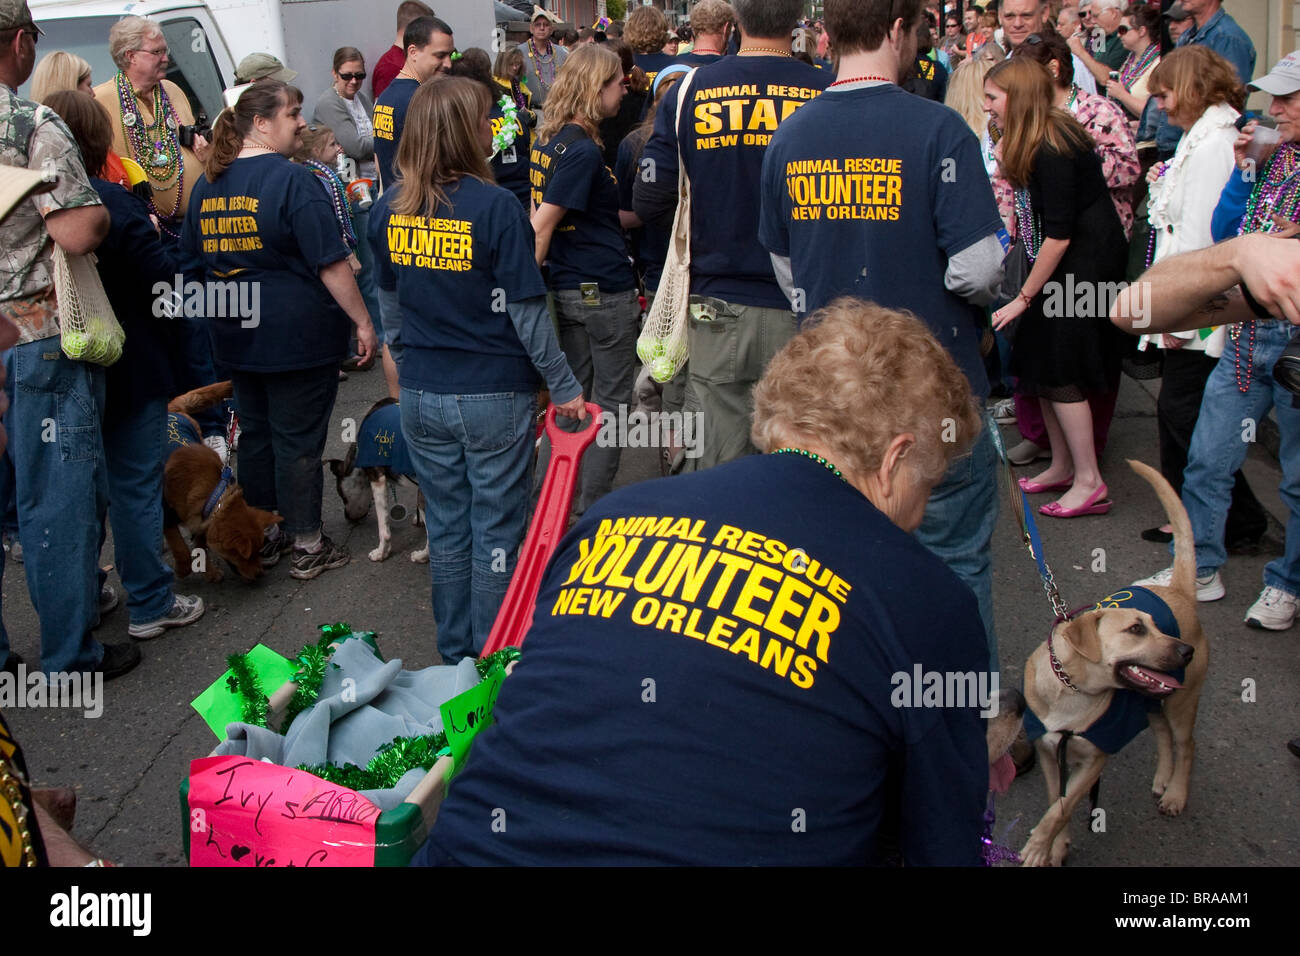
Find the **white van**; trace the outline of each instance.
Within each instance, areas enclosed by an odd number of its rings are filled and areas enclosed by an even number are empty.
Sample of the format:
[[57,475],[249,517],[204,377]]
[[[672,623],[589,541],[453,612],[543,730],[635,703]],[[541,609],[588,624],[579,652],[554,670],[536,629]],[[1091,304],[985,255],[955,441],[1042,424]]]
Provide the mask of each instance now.
[[[28,0],[33,17],[43,32],[37,51],[38,57],[57,49],[79,54],[91,64],[93,83],[100,84],[118,72],[109,55],[108,36],[112,24],[129,13],[159,21],[170,52],[168,78],[186,93],[196,117],[201,111],[212,121],[223,106],[222,91],[235,84],[234,68],[247,54],[266,51],[299,73],[293,83],[304,93],[304,111],[309,118],[321,93],[331,84],[332,54],[340,46],[355,46],[364,53],[368,71],[393,43],[397,0],[178,0]],[[495,23],[494,5],[486,0],[439,0],[431,5],[453,29],[459,49],[477,46],[491,50]]]

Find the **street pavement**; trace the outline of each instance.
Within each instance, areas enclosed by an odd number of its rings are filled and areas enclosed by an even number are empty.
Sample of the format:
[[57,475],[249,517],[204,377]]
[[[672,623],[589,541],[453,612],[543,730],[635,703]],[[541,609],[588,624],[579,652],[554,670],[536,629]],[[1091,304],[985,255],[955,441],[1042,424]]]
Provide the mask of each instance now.
[[[346,621],[357,630],[376,630],[382,652],[411,670],[437,663],[428,567],[408,560],[424,534],[408,520],[394,527],[393,554],[380,564],[366,558],[377,539],[374,516],[350,526],[327,473],[325,493],[325,532],[352,551],[352,564],[305,582],[293,580],[285,560],[252,586],[231,575],[216,585],[194,577],[178,584],[179,591],[200,594],[209,608],[203,620],[142,644],[146,660],[136,670],[106,685],[103,716],[89,720],[79,710],[11,709],[4,714],[22,745],[36,786],[75,786],[79,802],[74,837],[104,857],[128,866],[184,866],[179,788],[191,759],[207,755],[217,741],[189,703],[226,669],[225,656],[264,643],[290,658],[326,623]],[[1086,800],[1074,817],[1072,866],[1300,865],[1300,761],[1285,750],[1285,741],[1300,734],[1300,629],[1277,633],[1247,629],[1241,618],[1260,590],[1262,568],[1281,549],[1282,524],[1270,532],[1271,546],[1258,556],[1233,556],[1224,571],[1228,597],[1199,607],[1212,655],[1196,727],[1197,748],[1188,807],[1178,819],[1161,818],[1149,791],[1155,764],[1154,738],[1146,732],[1107,764],[1100,791],[1101,816],[1089,817]],[[1126,457],[1158,464],[1152,388],[1126,379],[1102,467],[1116,505],[1108,516],[1040,521],[1045,550],[1062,593],[1072,608],[1095,600],[1169,564],[1166,548],[1141,541],[1139,531],[1164,521],[1152,489],[1122,463]],[[995,606],[1004,684],[1019,685],[1025,659],[1045,637],[1053,616],[1033,563],[1021,545],[1004,488],[994,545]],[[1018,850],[1047,806],[1041,771],[1034,769],[997,802],[996,840]],[[39,658],[38,630],[20,565],[10,560],[3,581],[4,615],[14,649],[32,662]],[[342,455],[342,419],[359,420],[384,390],[380,373],[367,371],[341,384],[327,456]],[[1263,449],[1254,446],[1246,469],[1254,488],[1276,519],[1286,519],[1277,490],[1281,472]],[[625,451],[619,485],[658,476],[656,449]],[[106,642],[128,641],[125,603],[96,632]],[[406,486],[398,497],[413,509],[415,489]],[[1202,889],[1231,890],[1210,877]],[[1012,445],[1019,438],[1012,427],[1003,433]],[[110,544],[101,559],[113,563]]]

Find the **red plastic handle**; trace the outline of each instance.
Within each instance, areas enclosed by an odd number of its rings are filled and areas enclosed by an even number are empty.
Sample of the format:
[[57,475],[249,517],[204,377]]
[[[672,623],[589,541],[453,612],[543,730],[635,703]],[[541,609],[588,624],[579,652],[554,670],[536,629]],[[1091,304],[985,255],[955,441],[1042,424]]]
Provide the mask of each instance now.
[[543,572],[565,531],[582,455],[598,436],[601,408],[590,401],[586,404],[590,425],[579,432],[565,432],[556,423],[556,408],[553,404],[547,411],[545,429],[551,445],[550,459],[534,517],[526,537],[514,574],[482,655],[487,655],[509,645],[520,646],[531,623]]

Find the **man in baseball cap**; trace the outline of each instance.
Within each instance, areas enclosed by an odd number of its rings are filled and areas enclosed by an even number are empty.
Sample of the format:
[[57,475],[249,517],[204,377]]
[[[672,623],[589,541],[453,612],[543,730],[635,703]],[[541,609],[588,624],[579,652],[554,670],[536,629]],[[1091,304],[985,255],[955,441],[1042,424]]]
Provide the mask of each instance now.
[[35,23],[33,19],[26,0],[0,0],[0,30],[5,30],[19,28],[27,28],[35,31],[39,36],[44,34]]
[[297,76],[297,72],[289,69],[277,58],[267,53],[252,53],[242,59],[236,69],[236,79],[241,83],[250,83],[263,78],[270,78],[289,83]]
[[1276,97],[1284,97],[1300,91],[1300,51],[1294,51],[1278,62],[1268,74],[1248,84],[1248,89],[1259,90]]

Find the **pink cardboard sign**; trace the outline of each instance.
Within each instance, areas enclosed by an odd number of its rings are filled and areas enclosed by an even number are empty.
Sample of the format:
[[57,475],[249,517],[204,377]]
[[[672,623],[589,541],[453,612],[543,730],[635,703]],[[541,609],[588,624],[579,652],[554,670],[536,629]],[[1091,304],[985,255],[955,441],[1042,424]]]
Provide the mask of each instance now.
[[381,810],[354,790],[326,782],[305,772],[237,756],[199,758],[191,762],[189,797],[191,866],[374,866],[375,824]]

